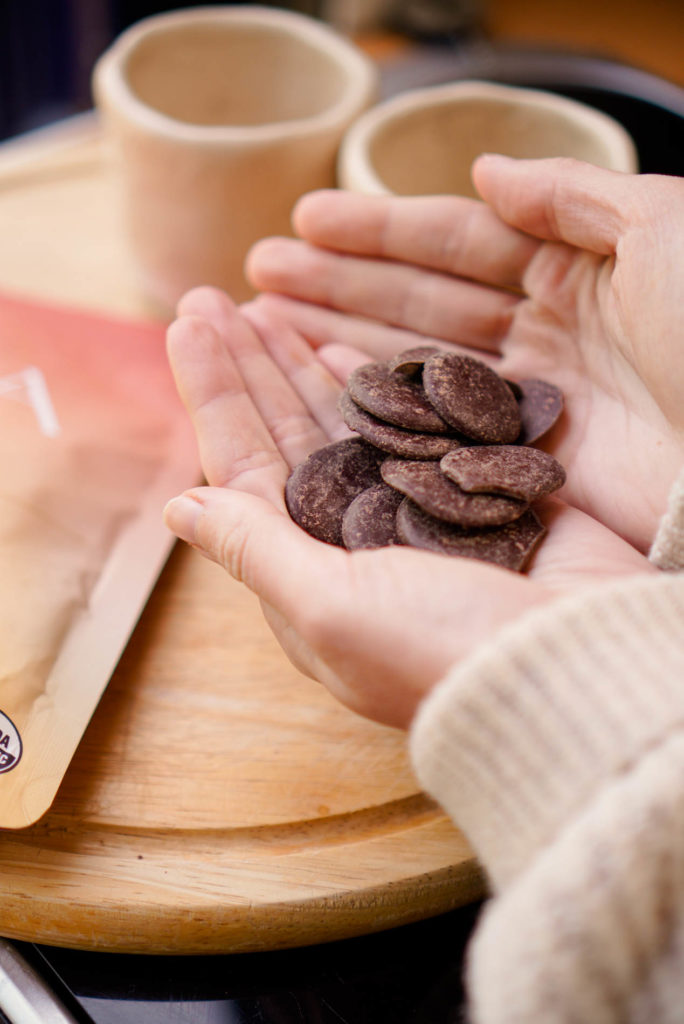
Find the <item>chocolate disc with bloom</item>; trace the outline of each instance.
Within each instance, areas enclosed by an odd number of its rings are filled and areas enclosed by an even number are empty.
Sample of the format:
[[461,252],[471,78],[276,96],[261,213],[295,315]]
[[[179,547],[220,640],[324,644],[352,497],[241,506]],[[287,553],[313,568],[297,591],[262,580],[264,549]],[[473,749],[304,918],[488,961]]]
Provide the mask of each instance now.
[[426,512],[440,519],[466,527],[476,527],[500,525],[518,518],[527,508],[527,503],[510,497],[492,494],[468,494],[445,476],[438,463],[389,459],[381,465],[381,473],[384,481],[410,498]]
[[422,374],[423,367],[428,358],[433,355],[439,354],[442,350],[436,346],[417,346],[404,351],[388,360],[387,364],[390,370],[406,375],[410,377]]
[[342,547],[342,522],[345,511],[356,496],[372,485],[381,482],[380,465],[385,455],[359,438],[349,438],[326,445],[313,453],[293,470],[286,483],[285,492],[286,506],[292,519],[315,538]]
[[539,499],[562,487],[566,478],[565,470],[559,462],[550,454],[535,448],[509,445],[494,445],[465,448],[447,454],[440,462],[440,470],[464,491],[471,493],[506,495],[530,503]]
[[344,421],[359,437],[325,446],[292,471],[284,492],[291,517],[314,537],[352,550],[404,544],[444,554],[483,559],[520,572],[546,531],[531,505],[564,485],[565,469],[549,454],[529,446],[551,427],[562,411],[563,397],[555,386],[535,379],[517,383],[500,376],[484,361],[425,345],[412,348],[385,362],[363,365],[352,373],[337,405]]
[[463,440],[451,435],[410,431],[390,424],[369,413],[356,404],[346,390],[340,396],[338,407],[347,426],[356,431],[369,442],[387,453],[413,459],[439,459],[450,450],[461,446]]
[[399,535],[406,544],[444,555],[473,558],[489,562],[514,571],[522,571],[545,533],[545,529],[533,511],[529,510],[513,522],[502,526],[477,530],[467,530],[431,516],[406,497],[397,511],[397,528]]
[[564,404],[563,394],[554,384],[541,380],[531,379],[519,382],[520,396],[518,404],[522,426],[520,434],[516,440],[519,445],[531,445],[547,433],[558,420],[562,412]]
[[440,354],[431,357],[426,361],[423,372],[423,385],[430,400],[441,416],[455,429],[468,437],[483,443],[512,443],[518,438],[521,428],[521,419],[517,401],[507,382],[483,362],[472,357],[458,354]]
[[346,510],[342,523],[342,535],[344,546],[349,550],[376,548],[402,543],[396,531],[396,512],[403,498],[402,494],[384,483],[379,483],[365,490],[354,499]]
[[347,382],[347,391],[357,405],[382,420],[402,428],[415,431],[434,433],[448,432],[450,428],[436,411],[426,396],[421,383],[410,379],[404,374],[392,372],[386,364],[379,363],[362,365],[351,373]]

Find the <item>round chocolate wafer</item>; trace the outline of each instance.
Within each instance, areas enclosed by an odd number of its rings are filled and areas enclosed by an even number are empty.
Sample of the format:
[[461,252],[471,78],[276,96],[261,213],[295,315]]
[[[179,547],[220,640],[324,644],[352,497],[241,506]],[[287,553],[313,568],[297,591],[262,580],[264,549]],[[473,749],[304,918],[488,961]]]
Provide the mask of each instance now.
[[518,382],[521,393],[518,403],[521,420],[521,432],[516,440],[519,445],[531,445],[549,431],[554,425],[562,413],[564,402],[562,392],[554,385],[542,380],[529,379]]
[[381,420],[408,430],[435,433],[449,432],[449,426],[435,410],[425,394],[420,382],[411,380],[403,374],[392,372],[386,364],[373,363],[360,366],[349,375],[347,389],[353,401],[363,409]]
[[327,445],[314,452],[294,469],[288,478],[285,488],[286,505],[291,518],[308,533],[320,540],[342,547],[342,520],[347,507],[360,492],[381,481],[379,465],[386,455],[359,438],[348,438]]
[[514,445],[485,445],[465,448],[447,454],[440,462],[440,470],[464,491],[471,493],[507,495],[521,500],[529,504],[560,488],[566,480],[565,470],[553,456],[539,449]]
[[489,562],[514,571],[522,571],[546,531],[533,511],[528,509],[522,516],[511,523],[499,527],[477,530],[467,530],[432,517],[407,497],[399,507],[396,520],[398,534],[407,545],[446,555],[472,558]]
[[392,425],[381,420],[364,410],[354,402],[346,389],[340,396],[338,407],[346,425],[355,431],[372,444],[390,454],[413,459],[437,460],[452,449],[460,447],[463,441],[455,436],[410,431]]
[[401,543],[396,530],[396,513],[399,505],[403,499],[403,495],[383,482],[364,490],[349,505],[344,515],[342,523],[342,537],[344,545],[348,550],[368,549],[394,545]]
[[391,371],[400,373],[410,377],[422,374],[424,364],[430,356],[438,354],[443,350],[436,346],[423,345],[408,349],[389,359],[387,365]]
[[468,528],[501,525],[517,518],[527,509],[527,503],[513,498],[491,494],[468,494],[445,476],[437,463],[387,459],[381,466],[382,477],[385,482],[405,495],[431,515],[450,523],[455,523]]
[[426,361],[423,371],[423,386],[429,399],[443,419],[462,434],[484,443],[513,443],[520,434],[521,420],[517,401],[507,382],[483,362],[470,356],[451,353],[432,356]]

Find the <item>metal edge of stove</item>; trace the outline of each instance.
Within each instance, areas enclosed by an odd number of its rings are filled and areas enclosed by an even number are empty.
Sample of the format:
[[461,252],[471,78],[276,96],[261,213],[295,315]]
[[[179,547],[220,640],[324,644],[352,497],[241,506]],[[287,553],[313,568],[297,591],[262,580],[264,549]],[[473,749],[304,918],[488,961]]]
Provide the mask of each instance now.
[[84,1024],[85,1019],[81,1013],[77,1018],[62,1001],[46,980],[20,952],[13,944],[4,939],[0,939],[0,1012],[9,1024]]

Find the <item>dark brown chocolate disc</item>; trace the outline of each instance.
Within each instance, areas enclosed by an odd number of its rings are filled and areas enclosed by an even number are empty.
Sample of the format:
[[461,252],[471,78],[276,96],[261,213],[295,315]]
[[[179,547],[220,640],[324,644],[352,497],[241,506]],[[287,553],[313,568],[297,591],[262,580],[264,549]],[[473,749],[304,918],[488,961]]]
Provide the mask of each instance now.
[[455,354],[440,354],[431,357],[426,361],[423,371],[423,386],[429,399],[444,420],[466,436],[484,443],[512,443],[518,438],[521,428],[521,420],[517,402],[507,382],[483,362],[470,356]]
[[521,394],[518,404],[522,427],[516,442],[520,445],[530,445],[547,433],[560,417],[564,404],[562,392],[554,385],[542,380],[529,379],[519,382]]
[[404,496],[384,483],[379,483],[365,490],[352,501],[345,512],[342,523],[342,535],[344,546],[350,550],[377,548],[401,543],[396,530],[396,512]]
[[506,495],[531,503],[558,489],[564,484],[566,476],[563,467],[552,455],[535,448],[510,445],[485,445],[465,448],[447,454],[440,462],[441,471],[463,490],[469,493],[499,494]]
[[397,528],[399,535],[406,544],[441,554],[479,559],[516,571],[524,569],[537,545],[545,533],[545,529],[531,509],[513,522],[502,526],[478,530],[465,530],[457,526],[432,517],[406,497],[399,508],[397,514]]
[[292,520],[317,539],[342,546],[342,520],[347,507],[359,493],[381,480],[379,465],[385,455],[360,438],[349,438],[326,445],[313,453],[293,470],[286,483],[285,492],[286,505]]
[[519,517],[527,507],[527,503],[513,498],[490,494],[468,494],[445,476],[437,463],[387,459],[381,465],[381,473],[384,481],[411,499],[431,515],[451,523],[456,523],[467,528],[500,525]]
[[448,432],[450,428],[435,410],[425,394],[420,382],[411,380],[401,373],[393,373],[385,363],[371,363],[359,367],[349,375],[347,389],[351,397],[357,405],[382,420],[404,429],[434,433]]
[[432,355],[439,354],[442,350],[436,346],[423,345],[408,349],[391,358],[387,364],[390,370],[410,377],[421,374],[425,361]]
[[345,423],[372,444],[390,454],[413,459],[437,460],[452,449],[460,447],[463,442],[455,436],[408,431],[385,422],[362,409],[354,401],[345,389],[340,396],[338,406]]

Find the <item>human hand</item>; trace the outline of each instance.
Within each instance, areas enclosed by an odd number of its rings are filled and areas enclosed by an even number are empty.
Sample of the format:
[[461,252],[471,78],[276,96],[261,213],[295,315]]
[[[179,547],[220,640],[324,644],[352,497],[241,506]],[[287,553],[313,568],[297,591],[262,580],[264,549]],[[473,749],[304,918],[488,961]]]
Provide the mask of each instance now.
[[548,502],[540,513],[550,531],[525,576],[469,559],[457,559],[400,547],[350,553],[312,539],[288,518],[282,493],[290,468],[327,441],[348,435],[335,406],[341,387],[303,338],[290,326],[254,304],[238,309],[223,293],[207,288],[190,292],[179,305],[179,318],[168,331],[169,358],[182,396],[195,426],[208,487],[194,489],[167,506],[166,522],[174,532],[220,564],[258,595],[272,629],[295,665],[324,683],[339,700],[363,715],[399,727],[407,727],[421,699],[446,671],[504,624],[538,603],[617,575],[653,571],[641,554],[589,517],[556,501]]
[[509,378],[541,377],[560,386],[566,398],[566,416],[541,443],[564,464],[568,477],[562,496],[646,552],[652,543],[671,485],[684,461],[684,352],[680,337],[684,308],[681,268],[684,263],[684,182],[674,178],[623,175],[567,160],[519,161],[487,156],[475,162],[474,182],[487,203],[455,197],[368,197],[342,192],[319,192],[303,198],[295,212],[294,225],[302,240],[270,239],[256,245],[247,264],[254,287],[274,293],[258,299],[260,306],[286,320],[319,349],[320,358],[341,380],[358,364],[428,340],[461,349],[472,348]]

